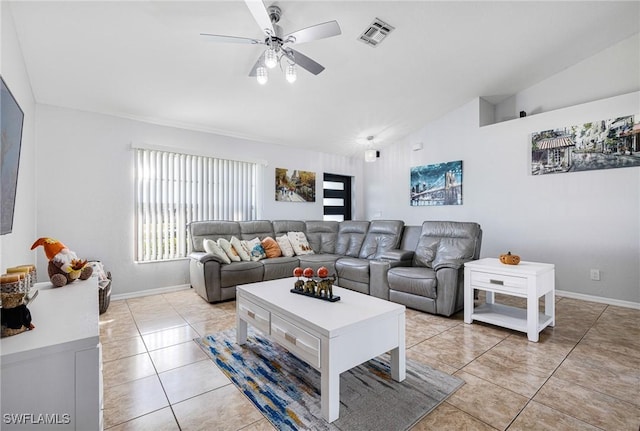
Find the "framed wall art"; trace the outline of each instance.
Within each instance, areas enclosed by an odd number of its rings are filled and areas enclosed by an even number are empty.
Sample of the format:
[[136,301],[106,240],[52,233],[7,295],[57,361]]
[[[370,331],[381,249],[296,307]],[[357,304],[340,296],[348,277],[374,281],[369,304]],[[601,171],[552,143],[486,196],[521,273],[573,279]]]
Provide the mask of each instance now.
[[462,160],[421,166],[411,168],[410,191],[410,205],[412,206],[462,205]]
[[556,129],[538,132],[531,135],[531,175],[537,175],[640,166],[640,114],[602,120]]
[[300,170],[290,170],[282,168],[275,168],[275,200],[285,202],[315,202],[316,176],[315,172],[304,171]]
[[0,77],[1,86],[0,91],[0,181],[1,186],[0,235],[11,233],[13,226],[19,168],[24,114],[17,101],[5,83],[4,79]]

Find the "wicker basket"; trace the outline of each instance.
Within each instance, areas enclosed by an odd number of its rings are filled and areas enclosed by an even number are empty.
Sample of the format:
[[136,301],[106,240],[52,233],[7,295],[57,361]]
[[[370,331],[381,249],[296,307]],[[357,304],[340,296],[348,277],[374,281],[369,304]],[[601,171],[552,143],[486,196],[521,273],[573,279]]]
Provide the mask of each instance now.
[[107,311],[110,303],[112,278],[110,272],[107,272],[108,284],[104,287],[99,287],[98,291],[99,295],[99,313],[102,314]]

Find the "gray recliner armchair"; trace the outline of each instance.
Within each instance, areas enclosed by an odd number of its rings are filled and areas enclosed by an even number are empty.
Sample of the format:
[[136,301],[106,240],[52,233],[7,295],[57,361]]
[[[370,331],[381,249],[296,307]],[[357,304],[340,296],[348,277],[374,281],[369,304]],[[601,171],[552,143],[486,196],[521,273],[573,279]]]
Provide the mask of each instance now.
[[449,316],[464,308],[464,263],[479,258],[482,238],[482,231],[479,224],[470,222],[457,222],[425,221],[421,227],[406,226],[400,250],[389,250],[386,255],[379,256],[379,260],[371,262],[371,294],[395,302],[403,304],[408,307],[430,313]]

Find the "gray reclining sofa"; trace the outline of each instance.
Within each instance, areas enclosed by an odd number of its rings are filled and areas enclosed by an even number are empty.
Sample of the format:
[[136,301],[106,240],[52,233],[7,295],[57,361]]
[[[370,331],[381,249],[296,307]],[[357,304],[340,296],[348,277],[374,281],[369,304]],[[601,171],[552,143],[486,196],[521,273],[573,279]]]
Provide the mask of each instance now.
[[[449,316],[463,307],[463,262],[479,258],[482,232],[478,224],[457,222],[426,222],[421,226],[404,226],[404,222],[395,220],[353,221],[295,221],[291,220],[261,221],[210,221],[191,222],[188,227],[191,247],[190,260],[190,283],[198,294],[209,303],[235,299],[235,286],[260,281],[291,277],[295,267],[310,267],[314,269],[324,266],[337,277],[336,285],[396,302],[427,312]],[[205,239],[217,240],[223,238],[229,240],[234,236],[241,240],[275,238],[292,231],[304,232],[314,253],[305,255],[226,263],[214,255],[205,252],[203,243]]]

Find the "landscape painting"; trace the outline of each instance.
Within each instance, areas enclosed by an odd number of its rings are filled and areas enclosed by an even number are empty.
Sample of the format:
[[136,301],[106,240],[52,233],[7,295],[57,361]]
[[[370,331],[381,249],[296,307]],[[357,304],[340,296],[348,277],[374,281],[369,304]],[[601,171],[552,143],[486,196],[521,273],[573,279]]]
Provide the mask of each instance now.
[[412,206],[462,205],[462,160],[421,166],[411,168],[410,191],[410,205]]
[[536,175],[640,166],[640,114],[601,120],[563,128],[539,132],[531,134],[531,174]]
[[313,172],[298,170],[290,170],[282,168],[275,168],[275,197],[276,201],[289,202],[315,202],[316,174]]

